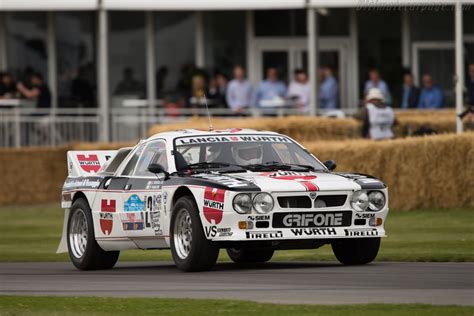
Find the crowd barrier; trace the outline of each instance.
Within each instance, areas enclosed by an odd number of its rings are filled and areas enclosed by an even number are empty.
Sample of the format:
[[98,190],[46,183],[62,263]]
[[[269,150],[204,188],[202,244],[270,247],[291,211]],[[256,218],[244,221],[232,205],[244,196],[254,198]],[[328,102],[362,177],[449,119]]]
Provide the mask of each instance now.
[[[460,136],[450,134],[376,142],[365,140],[327,141],[301,141],[305,146],[322,160],[335,159],[338,165],[336,171],[354,171],[370,174],[380,178],[389,186],[391,208],[399,210],[409,210],[421,208],[439,208],[474,207],[474,133],[466,133]],[[59,206],[62,183],[67,175],[66,154],[67,150],[86,150],[118,148],[129,144],[77,144],[66,147],[52,148],[0,149],[0,173],[2,177],[0,184],[0,205],[19,204],[32,204],[54,202]]]

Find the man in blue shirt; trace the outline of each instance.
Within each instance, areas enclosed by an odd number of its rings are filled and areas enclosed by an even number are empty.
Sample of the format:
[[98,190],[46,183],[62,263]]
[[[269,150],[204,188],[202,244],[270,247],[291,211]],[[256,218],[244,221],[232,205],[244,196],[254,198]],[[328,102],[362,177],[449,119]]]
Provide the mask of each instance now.
[[326,66],[321,69],[321,72],[323,79],[322,83],[320,87],[320,94],[319,96],[321,109],[336,109],[338,106],[338,83],[334,75],[332,69],[328,66]]
[[392,101],[392,98],[387,84],[382,78],[378,69],[373,68],[369,72],[369,80],[366,81],[364,87],[364,95],[367,95],[369,90],[373,88],[377,88],[381,90],[384,96],[385,104],[390,105],[391,105]]
[[421,91],[420,98],[418,104],[418,108],[423,109],[436,109],[441,108],[444,104],[444,95],[442,89],[438,86],[433,84],[433,77],[429,74],[425,74],[422,79],[423,87]]
[[278,80],[278,72],[276,68],[267,68],[267,79],[261,82],[256,89],[253,99],[253,105],[257,107],[270,106],[274,103],[274,106],[278,106],[283,100],[286,95],[286,86],[283,82]]
[[415,86],[414,81],[413,75],[410,73],[405,73],[403,77],[402,94],[401,92],[402,97],[401,102],[401,108],[406,109],[411,108],[415,108],[417,107],[419,102],[420,90],[419,88]]

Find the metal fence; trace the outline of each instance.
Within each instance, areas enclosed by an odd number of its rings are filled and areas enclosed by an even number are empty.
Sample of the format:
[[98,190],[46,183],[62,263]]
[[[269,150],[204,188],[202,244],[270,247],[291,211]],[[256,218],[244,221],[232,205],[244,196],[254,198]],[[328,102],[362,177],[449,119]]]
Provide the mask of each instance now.
[[[101,131],[104,120],[109,120],[110,142],[127,142],[145,138],[151,125],[183,121],[196,116],[207,117],[207,110],[203,108],[189,108],[176,111],[160,108],[155,109],[145,108],[112,108],[106,117],[102,117],[100,109],[95,108],[89,109],[60,109],[42,109],[15,107],[7,108],[0,108],[0,147],[53,146],[59,146],[74,142],[97,142],[101,140]],[[275,110],[263,109],[251,109],[238,114],[243,117],[301,115],[300,111],[292,109],[279,109]],[[211,117],[228,118],[235,118],[236,114],[228,109],[217,108],[209,110]]]

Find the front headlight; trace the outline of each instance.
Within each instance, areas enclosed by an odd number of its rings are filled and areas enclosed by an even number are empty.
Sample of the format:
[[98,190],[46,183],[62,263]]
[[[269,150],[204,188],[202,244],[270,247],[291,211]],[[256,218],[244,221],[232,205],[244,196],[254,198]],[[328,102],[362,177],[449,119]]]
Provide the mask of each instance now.
[[233,207],[236,212],[240,214],[247,214],[251,212],[252,208],[252,200],[250,195],[241,193],[236,195],[233,200]]
[[351,205],[354,210],[361,212],[366,211],[366,210],[369,205],[369,199],[366,191],[360,191],[356,191],[352,196],[351,201]]
[[378,191],[373,191],[369,193],[368,198],[369,202],[368,206],[370,211],[378,211],[382,210],[385,205],[386,201],[385,196],[382,192]]
[[268,193],[262,192],[263,193],[259,193],[254,197],[253,202],[253,206],[256,212],[260,214],[265,214],[269,212],[273,209],[274,203],[272,196]]

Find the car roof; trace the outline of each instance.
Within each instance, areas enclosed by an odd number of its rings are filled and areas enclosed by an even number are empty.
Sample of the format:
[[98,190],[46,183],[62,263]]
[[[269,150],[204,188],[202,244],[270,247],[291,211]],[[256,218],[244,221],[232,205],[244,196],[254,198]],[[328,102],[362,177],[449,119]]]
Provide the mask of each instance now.
[[172,131],[164,132],[156,134],[148,138],[146,141],[162,138],[173,140],[172,139],[179,137],[209,135],[216,135],[229,134],[238,135],[245,134],[266,135],[270,134],[275,135],[279,135],[278,133],[270,131],[260,131],[252,129],[231,128],[227,129],[210,130],[191,129],[187,129]]

